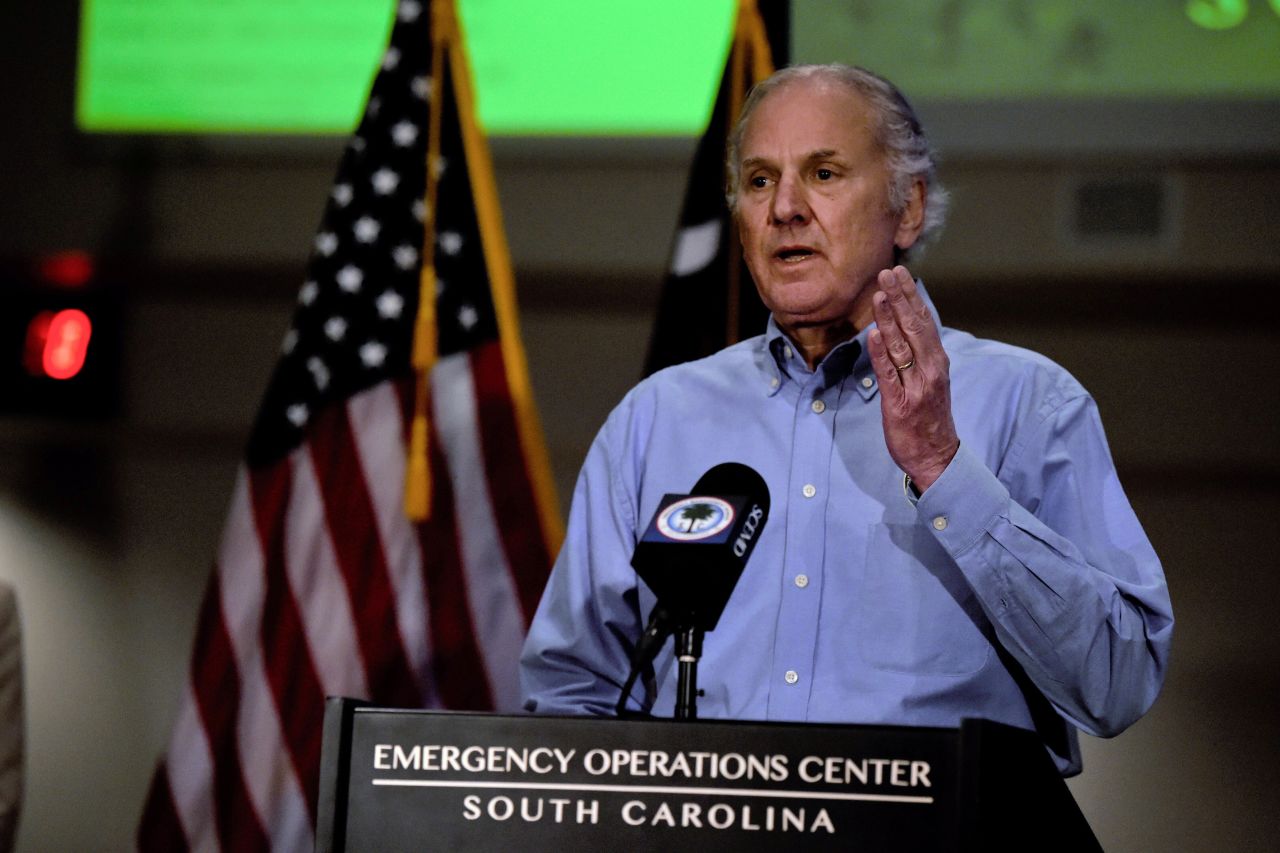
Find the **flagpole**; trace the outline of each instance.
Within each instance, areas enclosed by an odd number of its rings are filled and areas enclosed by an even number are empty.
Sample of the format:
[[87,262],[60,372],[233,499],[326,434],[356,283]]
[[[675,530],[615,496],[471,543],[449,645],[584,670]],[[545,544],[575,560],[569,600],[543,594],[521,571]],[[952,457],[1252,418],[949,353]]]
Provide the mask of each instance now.
[[404,507],[406,517],[415,522],[425,522],[431,515],[432,487],[429,459],[429,428],[430,376],[438,354],[438,331],[436,313],[436,281],[434,259],[436,209],[442,112],[444,55],[448,42],[443,33],[443,22],[437,12],[437,4],[433,2],[431,35],[432,65],[429,102],[428,142],[425,163],[426,174],[424,229],[421,257],[418,306],[414,331],[412,363],[417,379],[414,385],[414,409],[405,472]]
[[[433,62],[440,63],[433,71],[433,111],[443,97],[434,97],[436,83],[444,77],[443,61],[448,62],[455,93],[465,155],[498,328],[509,393],[516,415],[516,422],[544,538],[552,557],[558,551],[564,534],[549,458],[529,379],[527,357],[520,334],[513,269],[506,240],[490,150],[475,113],[475,100],[463,31],[454,0],[432,0],[433,32],[437,41]],[[433,132],[438,134],[438,120],[433,112]],[[434,178],[429,178],[429,187],[434,187]]]
[[[730,67],[731,84],[726,127],[731,134],[740,113],[748,91],[756,83],[772,74],[774,69],[766,31],[755,0],[739,0],[731,52]],[[729,219],[729,253],[727,274],[725,336],[727,346],[740,340],[741,315],[742,261],[741,254],[735,249],[739,241],[736,216],[731,213]],[[751,72],[748,78],[747,64],[749,60]]]
[[[746,81],[745,55],[749,44],[746,34],[747,7],[753,4],[748,0],[739,0],[739,7],[736,19],[730,61],[730,87],[725,128],[731,134],[745,97]],[[735,344],[739,339],[741,292],[741,255],[735,248],[738,243],[736,216],[731,212],[729,218],[729,250],[726,293],[725,332],[726,345]]]

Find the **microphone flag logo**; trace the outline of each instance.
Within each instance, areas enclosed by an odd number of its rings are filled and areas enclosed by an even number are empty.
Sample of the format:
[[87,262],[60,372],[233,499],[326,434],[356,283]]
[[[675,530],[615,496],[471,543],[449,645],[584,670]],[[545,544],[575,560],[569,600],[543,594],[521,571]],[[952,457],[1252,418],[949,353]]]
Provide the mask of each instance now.
[[668,539],[685,542],[698,541],[714,537],[728,528],[734,522],[735,514],[733,506],[721,498],[706,496],[690,496],[673,502],[663,509],[656,521],[657,531]]

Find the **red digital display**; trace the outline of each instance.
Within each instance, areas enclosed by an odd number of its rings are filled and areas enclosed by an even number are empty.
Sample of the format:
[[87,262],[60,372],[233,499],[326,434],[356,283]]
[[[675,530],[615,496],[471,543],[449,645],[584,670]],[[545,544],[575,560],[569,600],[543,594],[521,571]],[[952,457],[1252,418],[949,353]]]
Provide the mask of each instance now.
[[76,376],[84,366],[92,331],[92,324],[87,314],[77,308],[57,311],[43,311],[33,317],[28,326],[24,351],[24,364],[28,372],[34,375],[63,380]]

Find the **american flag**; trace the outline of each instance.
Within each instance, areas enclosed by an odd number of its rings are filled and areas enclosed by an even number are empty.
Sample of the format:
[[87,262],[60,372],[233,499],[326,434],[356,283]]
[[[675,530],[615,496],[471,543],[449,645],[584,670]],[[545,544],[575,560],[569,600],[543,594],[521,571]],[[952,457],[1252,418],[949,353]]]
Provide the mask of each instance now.
[[[727,141],[748,89],[774,71],[769,40],[756,0],[739,0],[731,46],[709,122],[696,150],[644,370],[645,376],[665,367],[707,356],[730,344],[763,332],[768,315],[742,262],[732,221],[725,199],[724,162]],[[773,3],[769,10],[775,19],[788,10]]]
[[[516,325],[510,271],[485,142],[476,127],[460,33],[449,2],[430,15],[424,3],[403,0],[362,120],[344,153],[279,360],[251,435],[199,620],[191,667],[167,753],[157,769],[137,835],[139,850],[312,850],[325,698],[340,694],[398,707],[517,710],[519,649],[561,535]],[[411,522],[403,509],[412,420],[422,394],[431,485],[430,518]],[[421,285],[434,297],[432,363],[426,382],[411,361]],[[435,204],[427,204],[428,162],[434,171]]]

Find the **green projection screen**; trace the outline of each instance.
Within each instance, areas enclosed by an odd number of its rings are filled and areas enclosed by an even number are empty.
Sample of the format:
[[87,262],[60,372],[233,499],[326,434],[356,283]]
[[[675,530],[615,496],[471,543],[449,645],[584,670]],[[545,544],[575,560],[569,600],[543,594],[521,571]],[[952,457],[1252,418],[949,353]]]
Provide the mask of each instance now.
[[[1280,100],[1280,0],[791,0],[793,55],[798,61],[846,60],[885,72],[917,102],[949,105],[1143,101],[1149,104]],[[342,134],[353,127],[394,14],[426,14],[426,0],[83,0],[76,114],[79,128],[93,132],[215,134]],[[499,135],[694,135],[704,124],[725,57],[736,0],[457,0],[476,79],[480,117],[489,133]],[[1175,121],[1193,122],[1198,114],[1186,109]]]
[[[333,134],[351,131],[377,65],[394,14],[428,14],[427,0],[83,0],[76,108],[77,126],[86,131],[141,133]],[[629,2],[586,0],[458,0],[475,76],[480,119],[490,133],[550,135],[694,135],[704,125],[727,52],[735,0],[648,0]]]
[[966,0],[843,0],[793,0],[794,55],[800,60],[839,59],[883,71],[916,100],[1094,99],[1131,98],[1171,100],[1214,98],[1272,98],[1280,96],[1280,0]]

